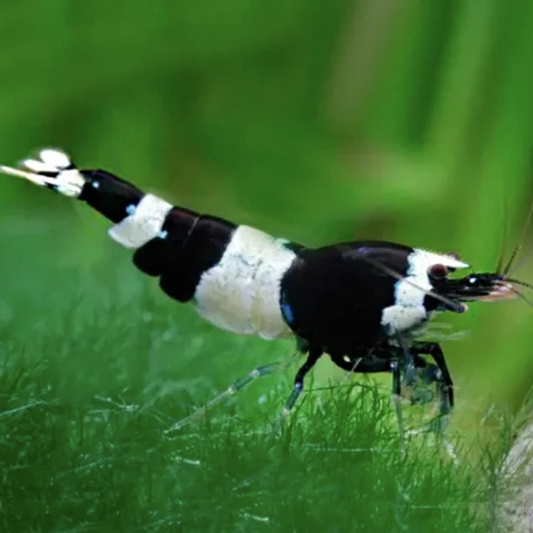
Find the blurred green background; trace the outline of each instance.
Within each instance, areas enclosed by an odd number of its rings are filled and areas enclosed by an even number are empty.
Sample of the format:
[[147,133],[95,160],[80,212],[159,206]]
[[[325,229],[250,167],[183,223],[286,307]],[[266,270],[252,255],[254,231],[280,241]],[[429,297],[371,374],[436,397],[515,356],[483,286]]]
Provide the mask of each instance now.
[[[103,167],[183,206],[262,228],[266,231],[314,246],[345,240],[379,238],[442,251],[456,251],[479,271],[494,269],[503,241],[509,253],[521,233],[531,199],[531,150],[533,143],[533,47],[533,3],[527,1],[371,0],[262,0],[94,1],[35,0],[3,4],[1,12],[0,158],[11,165],[39,146],[60,146],[70,152],[80,167]],[[517,409],[533,382],[532,311],[521,301],[473,306],[467,315],[442,318],[466,336],[443,344],[458,388],[458,423],[467,428],[494,403]],[[40,245],[52,248],[56,266],[105,265],[115,245],[104,235],[106,224],[93,212],[6,176],[0,180],[3,237],[27,239],[27,253],[3,258],[13,262],[9,285],[26,284],[17,271],[22,261],[38,266]],[[56,219],[64,223],[66,244],[54,248]],[[532,257],[517,270],[516,276],[533,281]],[[522,256],[531,251],[531,232],[527,233]],[[124,270],[132,268],[122,253]]]

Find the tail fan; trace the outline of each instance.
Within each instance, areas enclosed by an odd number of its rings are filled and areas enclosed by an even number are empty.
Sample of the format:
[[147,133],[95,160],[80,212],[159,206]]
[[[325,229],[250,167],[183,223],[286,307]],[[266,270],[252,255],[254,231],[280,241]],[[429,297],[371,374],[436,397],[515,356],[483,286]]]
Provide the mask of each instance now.
[[85,178],[76,168],[67,154],[59,150],[48,148],[39,151],[36,158],[32,158],[24,160],[20,163],[20,168],[16,168],[0,165],[0,173],[25,179],[37,185],[46,187],[52,189],[65,196],[78,199],[86,182]]

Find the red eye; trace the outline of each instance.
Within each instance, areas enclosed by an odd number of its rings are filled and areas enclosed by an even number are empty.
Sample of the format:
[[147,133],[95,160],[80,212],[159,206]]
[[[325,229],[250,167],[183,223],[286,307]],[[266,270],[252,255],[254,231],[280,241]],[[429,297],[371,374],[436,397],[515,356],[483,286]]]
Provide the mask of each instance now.
[[432,278],[437,279],[441,279],[445,277],[448,273],[448,268],[444,265],[440,264],[436,264],[429,267],[428,271],[428,275]]

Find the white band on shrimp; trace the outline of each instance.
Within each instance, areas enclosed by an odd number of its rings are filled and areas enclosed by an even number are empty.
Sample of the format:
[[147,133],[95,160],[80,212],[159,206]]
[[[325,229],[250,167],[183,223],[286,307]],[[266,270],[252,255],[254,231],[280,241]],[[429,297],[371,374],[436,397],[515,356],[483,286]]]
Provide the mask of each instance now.
[[151,194],[146,194],[134,209],[132,213],[117,224],[110,228],[108,233],[113,239],[126,248],[135,249],[139,248],[160,234],[167,215],[173,206],[169,203]]

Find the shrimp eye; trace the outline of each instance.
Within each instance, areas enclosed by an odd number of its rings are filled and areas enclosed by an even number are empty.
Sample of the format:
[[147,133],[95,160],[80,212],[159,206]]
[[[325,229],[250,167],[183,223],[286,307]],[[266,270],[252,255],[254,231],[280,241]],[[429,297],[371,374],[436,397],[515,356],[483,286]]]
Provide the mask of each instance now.
[[445,278],[448,273],[448,268],[444,265],[440,264],[436,264],[431,266],[428,268],[428,274],[431,278],[436,279],[441,279]]

